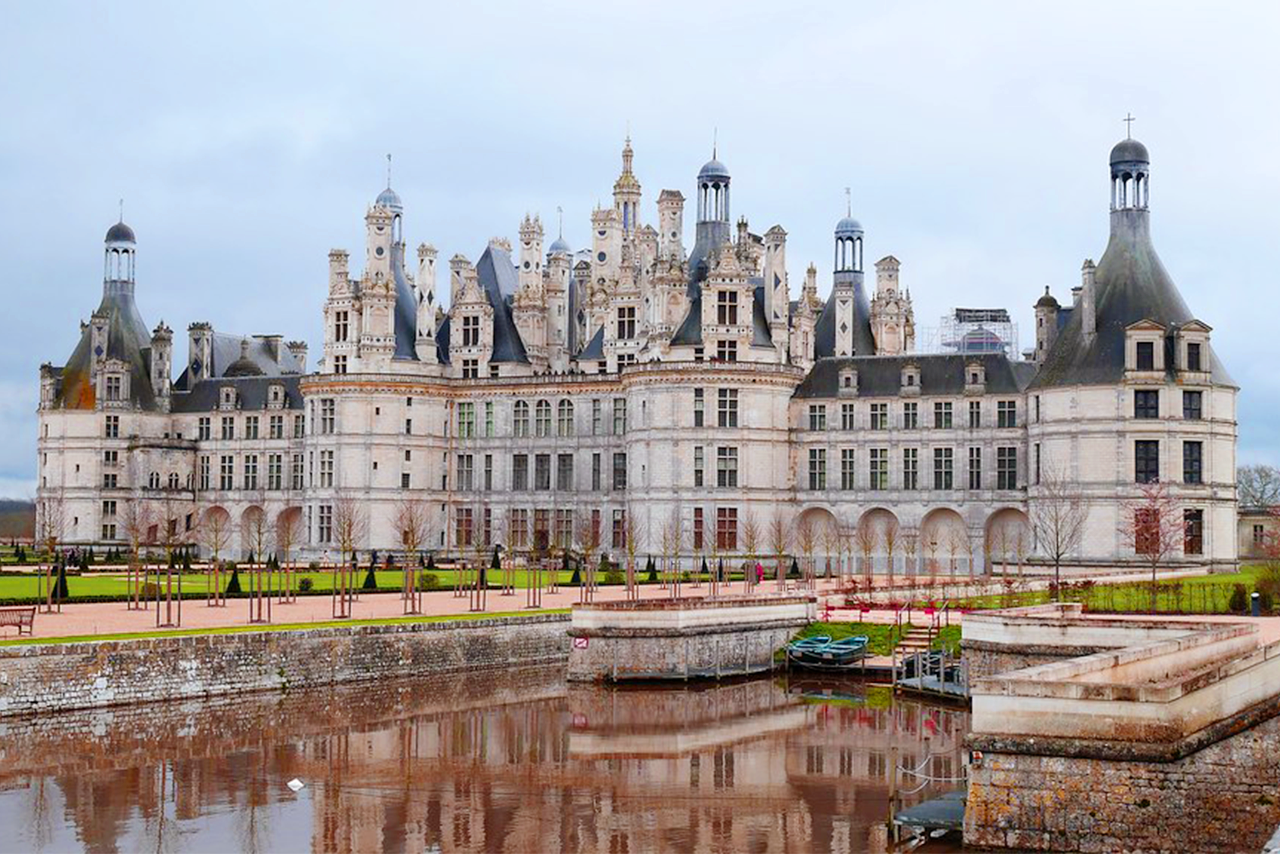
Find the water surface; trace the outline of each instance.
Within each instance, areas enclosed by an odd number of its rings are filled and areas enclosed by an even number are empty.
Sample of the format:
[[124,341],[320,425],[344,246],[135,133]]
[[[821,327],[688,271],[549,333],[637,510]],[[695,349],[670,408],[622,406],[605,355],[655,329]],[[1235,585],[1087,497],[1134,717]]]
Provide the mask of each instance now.
[[[940,779],[959,775],[968,713],[893,697],[888,690],[843,683],[765,678],[699,687],[618,689],[564,684],[561,667],[383,683],[66,714],[0,722],[0,850],[123,852],[600,852],[886,852],[892,761]],[[901,789],[924,787],[905,803],[942,793],[955,784],[906,778]],[[286,784],[295,777],[305,784],[296,794]]]

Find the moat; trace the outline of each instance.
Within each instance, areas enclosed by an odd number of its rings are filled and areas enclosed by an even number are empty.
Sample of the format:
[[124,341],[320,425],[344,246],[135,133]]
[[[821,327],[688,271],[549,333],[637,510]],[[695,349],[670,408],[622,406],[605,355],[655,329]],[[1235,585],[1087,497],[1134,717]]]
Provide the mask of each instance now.
[[901,779],[906,805],[956,788],[943,780],[962,775],[962,740],[969,728],[968,712],[914,702],[872,685],[765,677],[697,687],[613,689],[564,683],[563,668],[552,667],[124,707],[9,720],[0,725],[0,848],[36,852],[182,851],[629,852],[870,852],[887,850],[893,762],[940,780]]

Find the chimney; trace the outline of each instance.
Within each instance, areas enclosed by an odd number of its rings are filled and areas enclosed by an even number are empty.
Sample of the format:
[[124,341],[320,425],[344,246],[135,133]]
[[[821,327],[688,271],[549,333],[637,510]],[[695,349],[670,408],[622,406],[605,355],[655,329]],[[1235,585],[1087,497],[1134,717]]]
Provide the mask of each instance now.
[[301,375],[306,373],[306,363],[308,347],[305,341],[288,341],[285,346],[298,363],[298,371]]
[[1096,290],[1095,277],[1096,267],[1092,259],[1086,259],[1082,267],[1082,276],[1081,293],[1079,302],[1081,313],[1081,328],[1086,341],[1091,344],[1096,334]]

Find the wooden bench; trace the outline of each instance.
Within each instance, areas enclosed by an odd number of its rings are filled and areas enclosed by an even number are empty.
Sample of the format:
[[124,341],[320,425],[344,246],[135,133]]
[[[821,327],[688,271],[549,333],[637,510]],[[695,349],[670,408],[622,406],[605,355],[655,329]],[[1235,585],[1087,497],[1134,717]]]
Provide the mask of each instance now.
[[31,635],[33,631],[34,618],[36,611],[36,606],[27,607],[0,608],[0,627],[9,626],[16,626],[18,630],[18,636],[22,635],[25,629],[26,634]]

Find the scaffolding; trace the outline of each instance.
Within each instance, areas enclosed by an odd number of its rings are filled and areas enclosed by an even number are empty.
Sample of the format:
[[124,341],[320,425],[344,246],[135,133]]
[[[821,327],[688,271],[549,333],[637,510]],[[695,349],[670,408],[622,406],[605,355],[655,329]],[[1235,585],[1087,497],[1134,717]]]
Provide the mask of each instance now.
[[942,317],[939,326],[926,330],[921,350],[927,353],[956,353],[977,355],[987,353],[1001,353],[1010,358],[1019,358],[1017,326],[1006,309],[954,308],[949,314]]

